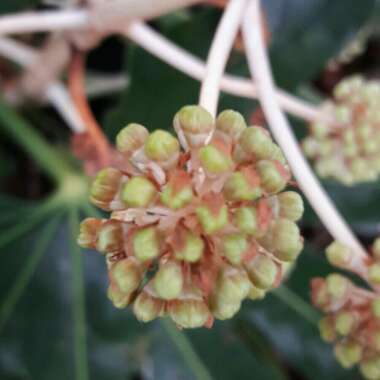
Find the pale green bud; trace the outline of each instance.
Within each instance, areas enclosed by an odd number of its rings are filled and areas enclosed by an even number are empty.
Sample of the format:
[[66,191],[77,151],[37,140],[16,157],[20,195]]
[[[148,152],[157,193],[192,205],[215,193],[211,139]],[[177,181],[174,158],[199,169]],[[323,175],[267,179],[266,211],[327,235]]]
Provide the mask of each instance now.
[[251,284],[251,286],[247,297],[251,300],[260,300],[264,298],[266,294],[265,290],[257,288],[257,287]]
[[119,221],[113,220],[107,220],[102,226],[99,230],[98,238],[96,244],[96,249],[101,252],[108,253],[116,253],[122,251],[124,246],[123,231],[122,225]]
[[372,314],[378,319],[380,320],[380,297],[379,297],[372,300],[371,305]]
[[376,259],[380,259],[380,238],[376,238],[372,247],[372,251],[374,256]]
[[153,282],[153,286],[159,297],[165,300],[171,300],[175,299],[179,297],[182,291],[184,279],[183,277],[182,268],[180,264],[176,262],[172,261],[168,261],[162,264],[161,264],[157,272],[154,277]]
[[256,168],[260,177],[261,182],[261,186],[266,192],[270,194],[277,193],[284,189],[287,184],[287,180],[281,172],[278,166],[272,161],[262,160],[257,163]]
[[329,262],[333,265],[339,267],[344,267],[350,262],[352,257],[352,253],[350,249],[346,246],[339,242],[335,241],[329,245],[326,250],[326,256]]
[[208,137],[214,128],[214,122],[213,118],[210,113],[200,106],[196,105],[191,105],[181,108],[180,110],[175,116],[173,121],[176,130],[181,130],[186,138],[188,144],[192,147],[196,147],[203,146]]
[[144,177],[133,177],[125,184],[122,190],[122,200],[130,207],[147,207],[153,200],[157,193],[157,189],[151,181]]
[[286,159],[281,149],[278,145],[274,144],[272,148],[272,157],[271,155],[272,160],[278,161],[279,163],[283,165],[287,164],[287,163]]
[[222,240],[222,245],[223,255],[227,258],[229,262],[235,265],[239,265],[241,263],[243,255],[247,250],[249,245],[247,240],[245,236],[241,234],[231,234],[223,237]]
[[111,284],[108,288],[107,295],[115,307],[119,309],[124,308],[129,305],[132,295],[132,293],[125,293],[120,290],[119,290],[117,286]]
[[356,133],[359,138],[364,141],[366,141],[370,139],[372,135],[373,134],[371,125],[369,124],[360,124],[356,129]]
[[272,259],[264,255],[259,255],[246,264],[247,273],[253,285],[261,289],[266,290],[273,287],[276,281],[278,274],[279,269]]
[[216,130],[219,131],[230,138],[234,141],[238,139],[240,135],[247,127],[246,123],[242,115],[236,111],[230,110],[225,110],[219,114],[216,120]]
[[326,342],[330,343],[334,341],[336,339],[336,335],[335,326],[333,320],[329,317],[325,317],[320,320],[318,325],[320,334],[322,339]]
[[360,362],[361,358],[362,358],[363,350],[359,343],[354,341],[350,340],[349,341],[345,341],[338,343],[335,347],[334,352],[336,357],[338,361],[342,366],[342,367],[347,369],[351,367]]
[[319,153],[319,142],[313,137],[309,136],[305,138],[304,138],[302,142],[302,148],[305,154],[308,158],[315,158]]
[[149,134],[148,130],[144,126],[135,123],[131,123],[121,130],[118,134],[116,138],[116,146],[119,152],[128,155],[132,154],[144,145],[145,140],[148,138]]
[[346,129],[342,131],[342,138],[344,143],[347,144],[351,144],[356,142],[356,137],[354,131],[351,129]]
[[228,221],[228,208],[224,205],[217,211],[219,212],[215,213],[205,206],[198,207],[196,210],[196,214],[199,221],[205,233],[209,235],[213,234],[221,230],[227,225]]
[[233,317],[240,309],[241,305],[241,302],[226,303],[219,299],[218,297],[214,296],[215,297],[211,297],[210,303],[210,307],[213,314],[216,319],[223,320],[229,319]]
[[293,191],[286,191],[278,194],[277,197],[279,204],[279,215],[283,218],[293,221],[298,221],[302,217],[304,210],[304,205],[302,197],[297,193]]
[[93,204],[102,209],[108,211],[112,211],[117,209],[121,209],[125,207],[121,202],[115,202],[115,199],[118,192],[123,179],[123,174],[118,170],[110,167],[101,170],[97,174],[92,184],[90,194],[90,199]]
[[232,169],[233,165],[232,160],[225,153],[221,151],[213,145],[208,145],[203,147],[199,151],[199,158],[201,163],[203,167],[208,173],[213,174],[221,174],[228,171]]
[[380,359],[379,355],[374,357],[368,358],[364,360],[360,363],[360,371],[364,378],[368,380],[379,380],[380,378]]
[[338,83],[335,87],[333,93],[335,98],[340,99],[344,99],[348,98],[353,95],[356,91],[360,90],[364,84],[364,79],[360,76],[352,76],[354,77],[346,78]]
[[83,248],[96,249],[96,243],[98,239],[98,235],[103,223],[102,219],[91,218],[87,218],[81,222],[80,227],[80,231],[77,240],[78,245]]
[[191,232],[187,231],[185,235],[185,239],[183,247],[179,250],[175,250],[175,257],[180,260],[182,260],[193,263],[199,261],[203,254],[204,248],[204,243],[203,239],[199,236]]
[[335,117],[338,122],[343,124],[347,124],[350,123],[352,117],[350,108],[347,107],[342,105],[343,106],[337,106],[335,110]]
[[350,285],[350,281],[345,277],[339,274],[335,273],[334,273],[327,276],[326,281],[327,291],[330,296],[335,300],[339,300],[343,299],[346,295],[348,291]]
[[177,139],[168,132],[163,130],[156,130],[155,132],[151,133],[145,143],[144,147],[145,155],[150,159],[157,162],[166,169],[168,169],[176,165],[179,157],[180,149],[179,143]]
[[242,233],[256,236],[260,234],[257,213],[255,207],[240,207],[235,212],[233,220],[234,224]]
[[371,283],[376,284],[380,284],[380,264],[376,263],[373,264],[368,267],[368,279]]
[[136,298],[133,304],[133,311],[136,317],[140,321],[145,322],[149,322],[157,318],[163,314],[164,306],[164,302],[152,295],[150,290],[148,291],[143,290]]
[[341,311],[336,315],[335,324],[335,328],[338,334],[345,336],[351,333],[353,330],[356,324],[356,319],[354,314],[350,312],[346,311]]
[[193,196],[193,191],[191,186],[186,186],[174,193],[172,186],[169,184],[164,187],[164,188],[160,196],[160,200],[165,206],[175,210],[180,209],[192,202]]
[[259,186],[250,184],[249,181],[242,172],[234,172],[228,179],[225,184],[223,190],[226,199],[230,201],[247,201],[254,200],[258,198],[263,194]]
[[134,256],[142,262],[153,259],[159,256],[160,250],[160,246],[156,230],[154,227],[147,227],[138,230],[133,236],[133,250]]
[[136,290],[139,286],[142,280],[143,275],[141,266],[135,258],[130,257],[125,259],[124,259],[117,262],[112,266],[109,272],[111,282],[115,283],[121,292],[125,293],[131,293]]
[[362,151],[366,154],[369,155],[370,155],[374,154],[378,152],[378,145],[376,141],[374,140],[369,139],[369,140],[363,142],[361,146]]
[[318,139],[322,139],[326,137],[329,133],[331,127],[329,125],[319,121],[318,121],[311,124],[311,133]]

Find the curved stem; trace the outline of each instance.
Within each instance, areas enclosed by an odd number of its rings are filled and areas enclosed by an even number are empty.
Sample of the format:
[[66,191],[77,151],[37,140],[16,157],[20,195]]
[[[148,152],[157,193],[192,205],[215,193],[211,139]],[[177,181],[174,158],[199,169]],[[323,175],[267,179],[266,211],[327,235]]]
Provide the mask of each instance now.
[[251,0],[243,21],[243,34],[248,62],[252,77],[255,79],[261,105],[274,136],[284,152],[294,175],[300,187],[315,211],[327,229],[334,238],[349,247],[355,252],[356,264],[363,264],[368,255],[335,207],[313,173],[300,150],[298,143],[276,99],[274,84],[260,26],[260,5],[259,0]]
[[205,108],[215,117],[217,109],[218,100],[220,91],[220,81],[222,76],[235,39],[238,31],[243,12],[247,2],[244,0],[230,0],[224,12],[217,29],[208,55],[204,79],[202,83],[199,100],[199,104]]
[[[198,80],[203,80],[206,74],[206,68],[203,61],[173,43],[142,22],[135,21],[122,31],[124,35],[156,57],[191,77]],[[310,121],[325,119],[327,123],[331,122],[330,118],[320,112],[319,108],[293,96],[283,91],[277,90],[276,96],[280,105],[288,112],[303,119]],[[257,93],[255,84],[250,80],[231,75],[224,75],[221,80],[220,85],[222,90],[236,96],[251,98],[257,98]]]

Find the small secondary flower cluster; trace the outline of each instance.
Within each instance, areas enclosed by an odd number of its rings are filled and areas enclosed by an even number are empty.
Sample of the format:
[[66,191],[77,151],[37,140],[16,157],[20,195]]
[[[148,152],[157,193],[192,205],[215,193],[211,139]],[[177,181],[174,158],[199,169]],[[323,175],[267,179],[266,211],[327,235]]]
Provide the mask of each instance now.
[[352,185],[363,182],[374,181],[379,177],[380,171],[380,83],[375,81],[367,81],[358,75],[343,80],[334,88],[334,101],[325,103],[323,110],[328,114],[332,115],[336,122],[334,126],[321,121],[310,124],[310,135],[303,140],[303,149],[306,155],[314,161],[317,173],[323,178],[332,178],[346,185]]
[[303,215],[303,200],[295,191],[283,191],[290,179],[289,171],[282,153],[264,128],[256,126],[247,127],[243,117],[235,111],[226,110],[215,119],[201,106],[185,106],[175,115],[174,125],[179,141],[167,131],[159,130],[149,133],[146,128],[138,124],[131,124],[121,130],[115,142],[121,157],[117,167],[106,168],[98,173],[91,189],[91,201],[104,210],[112,212],[109,219],[87,219],[82,222],[78,242],[83,247],[96,249],[106,254],[110,281],[108,295],[116,307],[123,308],[132,303],[134,313],[139,320],[146,322],[168,314],[178,326],[188,328],[211,326],[215,317],[222,320],[232,317],[239,309],[244,298],[258,299],[263,297],[266,291],[278,285],[282,278],[285,263],[294,261],[302,250],[303,240],[295,222]]
[[[361,288],[352,283],[349,279],[339,274],[330,274],[326,279],[316,278],[312,280],[312,302],[327,315],[319,323],[320,332],[323,339],[327,342],[334,343],[335,347],[334,351],[337,359],[344,368],[350,368],[359,363],[361,372],[367,380],[380,380],[380,296],[374,291]],[[330,262],[342,264],[350,259],[351,254],[348,248],[339,243],[335,242],[328,247],[326,254]],[[372,248],[373,256],[373,263],[368,266],[369,270],[367,279],[373,284],[379,284],[380,276],[380,268],[378,262],[380,258],[380,238],[375,241]]]

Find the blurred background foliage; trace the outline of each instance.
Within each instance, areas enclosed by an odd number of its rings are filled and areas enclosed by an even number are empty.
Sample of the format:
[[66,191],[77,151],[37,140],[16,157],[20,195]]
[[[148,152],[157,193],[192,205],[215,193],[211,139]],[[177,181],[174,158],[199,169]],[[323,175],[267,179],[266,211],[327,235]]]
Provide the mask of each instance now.
[[[228,322],[217,322],[211,330],[179,331],[166,320],[144,325],[137,322],[129,311],[114,309],[106,296],[107,279],[104,259],[97,253],[79,250],[75,242],[79,220],[86,215],[95,215],[96,211],[86,201],[86,183],[79,165],[71,156],[69,146],[70,132],[52,109],[27,103],[16,111],[0,101],[0,376],[1,380],[88,379],[136,380],[163,379],[233,379],[285,380],[358,379],[356,371],[343,371],[335,361],[330,348],[320,340],[316,324],[319,315],[309,304],[309,280],[334,270],[326,263],[322,253],[330,238],[309,206],[301,225],[308,244],[286,284],[259,302],[246,302],[237,317]],[[379,77],[380,37],[376,28],[380,15],[379,4],[374,0],[265,0],[264,5],[271,35],[270,51],[275,78],[278,84],[289,91],[313,99],[328,96],[334,84],[343,76],[356,72],[375,78]],[[144,124],[149,128],[171,128],[172,116],[181,106],[197,102],[199,84],[125,40],[113,37],[106,40],[89,55],[88,67],[93,71],[108,73],[124,73],[129,84],[118,93],[92,101],[93,110],[111,141],[120,128],[132,121]],[[152,22],[152,26],[187,50],[205,59],[221,11],[204,5],[168,15]],[[323,183],[338,207],[364,243],[370,242],[378,232],[380,189],[379,183],[346,188],[334,183]],[[335,65],[333,69],[328,64],[364,27],[371,31],[361,54],[348,63]],[[25,10],[50,8],[52,3],[33,0],[0,0],[0,14]],[[222,95],[220,108],[235,108],[250,119],[257,106],[254,101]],[[248,75],[243,54],[237,49],[231,58],[228,71],[240,75]],[[0,80],[8,74],[10,63],[0,59]],[[296,133],[301,136],[303,128],[300,121],[292,120]],[[41,36],[23,38],[28,42],[38,42]]]

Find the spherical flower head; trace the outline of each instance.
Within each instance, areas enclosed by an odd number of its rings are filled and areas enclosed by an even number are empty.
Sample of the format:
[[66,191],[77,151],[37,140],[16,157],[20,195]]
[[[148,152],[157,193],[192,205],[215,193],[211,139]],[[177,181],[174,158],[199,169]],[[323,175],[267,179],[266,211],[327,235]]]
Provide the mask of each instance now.
[[306,155],[314,161],[317,174],[324,178],[332,178],[348,186],[359,183],[375,181],[380,176],[380,168],[377,164],[377,159],[380,146],[379,142],[380,130],[377,118],[380,95],[380,82],[368,81],[358,75],[350,78],[343,79],[334,89],[334,98],[321,107],[321,111],[333,121],[329,123],[317,121],[310,125],[310,135],[303,140],[303,147]]
[[87,218],[81,225],[78,241],[83,247],[98,250],[105,255],[110,284],[107,295],[115,306],[122,309],[130,304],[136,317],[140,322],[149,322],[164,316],[171,318],[179,328],[211,327],[214,319],[224,320],[236,315],[245,299],[260,300],[283,280],[285,271],[284,261],[294,261],[302,247],[302,239],[295,223],[303,214],[303,201],[295,192],[282,192],[290,180],[287,163],[282,152],[265,129],[257,126],[248,127],[240,114],[232,110],[223,111],[215,120],[206,110],[199,106],[185,106],[175,115],[173,124],[177,137],[168,131],[159,129],[150,133],[140,124],[130,124],[117,135],[116,144],[120,153],[111,168],[106,168],[97,175],[91,193],[91,200],[98,206],[112,214],[106,219]]

